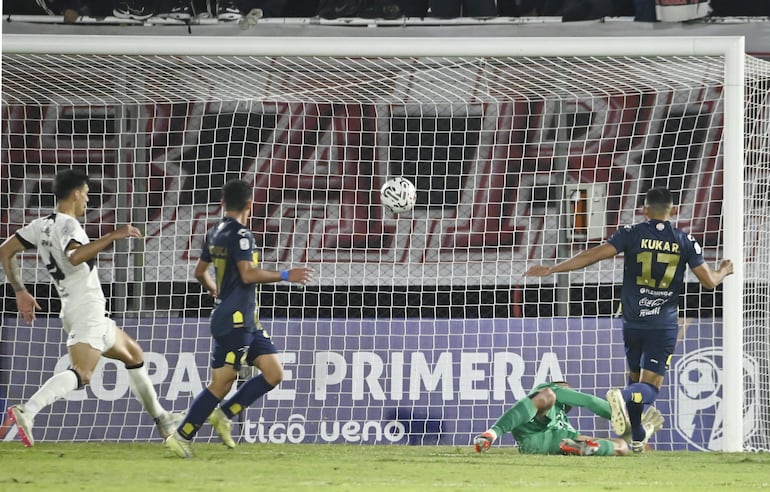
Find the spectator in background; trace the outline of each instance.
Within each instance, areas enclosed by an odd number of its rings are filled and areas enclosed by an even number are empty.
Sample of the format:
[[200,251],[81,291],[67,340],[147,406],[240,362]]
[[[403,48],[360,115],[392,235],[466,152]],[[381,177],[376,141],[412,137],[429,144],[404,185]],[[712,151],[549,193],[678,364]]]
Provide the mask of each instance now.
[[194,17],[205,18],[211,18],[215,13],[216,5],[213,0],[159,0],[157,16],[163,18],[174,19],[182,21],[188,21]]
[[231,21],[240,20],[243,16],[248,15],[257,9],[262,12],[254,17],[284,17],[286,9],[287,0],[217,0],[216,16],[218,20]]
[[158,17],[165,18],[174,19],[182,21],[189,21],[195,14],[191,0],[161,0],[158,13]]
[[[256,18],[269,17],[287,17],[287,0],[215,0],[211,0],[204,6],[190,0],[161,0],[161,4],[159,16],[162,17],[186,21],[192,18],[197,13],[213,13],[219,21],[237,21],[253,12],[252,17]],[[305,10],[306,16],[314,16],[314,11]]]
[[155,2],[152,0],[120,0],[115,2],[113,10],[113,15],[118,18],[124,19],[141,20],[146,20],[155,15]]

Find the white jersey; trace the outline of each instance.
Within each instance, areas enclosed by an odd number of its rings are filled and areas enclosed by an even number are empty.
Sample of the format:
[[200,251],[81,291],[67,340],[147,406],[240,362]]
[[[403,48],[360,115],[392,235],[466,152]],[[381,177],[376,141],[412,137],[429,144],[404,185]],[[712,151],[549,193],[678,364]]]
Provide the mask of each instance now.
[[96,302],[104,306],[105,300],[95,264],[95,259],[73,266],[69,261],[65,251],[73,243],[86,244],[90,242],[82,226],[74,217],[60,213],[54,213],[48,216],[36,219],[16,232],[16,237],[28,248],[36,248],[39,256],[51,277],[61,299],[63,313],[69,307],[75,307]]

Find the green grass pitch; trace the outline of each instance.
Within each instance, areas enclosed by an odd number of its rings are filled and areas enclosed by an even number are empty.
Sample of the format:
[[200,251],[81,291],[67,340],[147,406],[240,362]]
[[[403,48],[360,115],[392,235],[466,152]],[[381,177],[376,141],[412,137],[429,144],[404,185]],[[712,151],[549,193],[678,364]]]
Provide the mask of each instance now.
[[302,491],[469,491],[535,490],[594,491],[649,490],[658,491],[749,490],[770,489],[770,453],[654,452],[622,457],[526,456],[509,447],[494,447],[486,454],[476,455],[470,447],[327,444],[241,444],[232,451],[219,444],[195,443],[195,457],[189,461],[176,458],[159,443],[124,444],[110,443],[37,443],[34,448],[26,449],[18,442],[0,442],[0,491],[215,491],[257,491],[261,490]]

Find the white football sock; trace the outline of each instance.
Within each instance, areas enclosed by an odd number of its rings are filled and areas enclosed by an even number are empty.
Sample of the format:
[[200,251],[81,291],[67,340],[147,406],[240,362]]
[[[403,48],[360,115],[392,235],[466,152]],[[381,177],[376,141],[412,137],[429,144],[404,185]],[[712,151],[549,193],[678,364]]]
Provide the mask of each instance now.
[[66,370],[53,376],[46,381],[43,385],[23,406],[24,411],[30,418],[34,418],[40,410],[56,401],[72,391],[78,388],[78,378],[74,371],[70,370]]
[[141,367],[127,369],[131,391],[140,402],[148,413],[155,419],[166,413],[165,409],[160,405],[157,394],[153,385],[149,378],[146,368],[143,364]]

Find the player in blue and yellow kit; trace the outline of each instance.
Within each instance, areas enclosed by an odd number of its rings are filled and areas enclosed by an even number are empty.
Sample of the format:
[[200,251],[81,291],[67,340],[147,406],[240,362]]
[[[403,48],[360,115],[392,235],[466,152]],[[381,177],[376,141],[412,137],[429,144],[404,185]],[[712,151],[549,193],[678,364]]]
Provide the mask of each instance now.
[[[185,419],[174,434],[165,440],[166,446],[179,456],[185,458],[192,457],[191,440],[203,423],[208,420],[228,447],[234,447],[235,443],[231,435],[231,419],[281,382],[284,373],[275,346],[257,318],[257,284],[285,281],[304,284],[312,279],[312,270],[304,267],[281,271],[272,271],[259,268],[254,239],[246,225],[252,208],[252,188],[244,180],[230,180],[222,188],[225,216],[207,232],[204,245],[195,269],[195,277],[215,299],[215,307],[211,315],[210,328],[214,339],[211,360],[212,373],[210,384],[194,400]],[[262,373],[246,381],[228,401],[219,404],[229,392],[238,375],[242,360],[259,369]],[[208,270],[213,264],[213,278]]]
[[679,298],[684,286],[685,269],[687,264],[703,287],[713,289],[734,271],[731,260],[724,260],[714,272],[704,260],[700,246],[694,237],[673,226],[669,220],[675,212],[671,192],[664,188],[652,188],[646,195],[644,211],[647,221],[622,228],[613,234],[606,243],[583,251],[569,259],[552,266],[537,265],[529,269],[525,276],[543,276],[580,269],[621,253],[624,255],[624,271],[621,298],[623,321],[623,336],[630,383],[626,388],[608,390],[607,399],[612,409],[612,424],[616,434],[623,435],[630,425],[632,433],[632,451],[643,452],[648,438],[640,421],[644,406],[650,404],[656,399],[675,348],[679,328],[677,315]]

